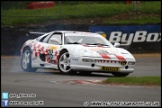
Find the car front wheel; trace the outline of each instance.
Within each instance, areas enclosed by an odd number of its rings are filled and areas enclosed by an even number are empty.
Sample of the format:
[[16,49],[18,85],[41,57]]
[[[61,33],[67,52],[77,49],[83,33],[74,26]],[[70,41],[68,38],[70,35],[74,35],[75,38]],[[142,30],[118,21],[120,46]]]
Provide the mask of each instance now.
[[74,70],[73,72],[70,66],[70,58],[71,60],[70,55],[68,51],[64,51],[60,54],[58,62],[58,68],[61,73],[66,74],[70,74],[74,73]]

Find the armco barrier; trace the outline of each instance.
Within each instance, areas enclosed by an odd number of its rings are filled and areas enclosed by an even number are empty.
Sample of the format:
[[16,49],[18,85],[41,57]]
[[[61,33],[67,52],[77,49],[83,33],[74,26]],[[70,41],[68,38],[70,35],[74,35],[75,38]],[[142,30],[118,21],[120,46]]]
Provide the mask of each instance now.
[[26,40],[30,38],[24,35],[26,35],[26,31],[18,31],[10,29],[9,31],[7,30],[8,31],[3,30],[3,32],[1,29],[1,55],[19,55],[20,53],[20,51],[21,47]]
[[104,35],[109,41],[113,43],[118,42],[121,44],[121,47],[125,48],[132,52],[151,52],[155,52],[161,51],[161,26],[160,24],[158,25],[135,25],[117,26],[91,26],[89,27],[89,31],[94,32],[98,32],[104,34]]
[[[20,55],[20,51],[21,47],[26,40],[35,38],[40,35],[36,35],[28,34],[29,31],[40,32],[47,32],[55,30],[68,30],[85,31],[89,31],[96,32],[100,31],[100,33],[105,33],[104,35],[109,41],[109,37],[112,36],[114,36],[110,38],[113,40],[112,44],[115,40],[126,46],[122,46],[120,47],[126,48],[133,53],[150,52],[152,53],[161,51],[161,25],[160,27],[159,25],[160,29],[155,27],[156,28],[152,28],[151,29],[149,25],[148,28],[153,31],[151,31],[144,32],[146,30],[144,29],[139,29],[143,31],[143,32],[139,31],[134,30],[134,32],[130,30],[130,31],[128,29],[129,26],[124,26],[123,28],[121,26],[116,30],[115,31],[116,26],[110,26],[112,27],[105,26],[99,26],[79,25],[59,25],[55,24],[57,25],[50,25],[43,27],[7,27],[9,28],[3,27],[1,25],[1,55]],[[136,36],[136,38],[135,39],[133,34],[131,36],[131,33],[139,34],[140,34],[141,37]],[[110,32],[106,32],[108,28],[112,28],[108,30]],[[158,31],[154,31],[155,30],[159,30],[159,33]],[[123,31],[121,33],[122,28],[123,29]],[[130,32],[129,33],[127,32],[124,31],[128,31]],[[139,41],[141,42],[137,42],[137,40]],[[131,39],[130,40],[130,41],[127,40]],[[148,35],[143,35],[146,34]]]
[[32,34],[29,33],[30,31],[35,32],[47,32],[55,30],[73,30],[84,31],[88,31],[88,27],[90,26],[86,25],[59,25],[61,24],[57,25],[57,24],[55,25],[50,25],[42,27],[43,26],[38,27],[40,26],[30,27],[1,27],[1,55],[20,55],[20,51],[21,47],[26,40],[35,38],[39,36],[40,35]]

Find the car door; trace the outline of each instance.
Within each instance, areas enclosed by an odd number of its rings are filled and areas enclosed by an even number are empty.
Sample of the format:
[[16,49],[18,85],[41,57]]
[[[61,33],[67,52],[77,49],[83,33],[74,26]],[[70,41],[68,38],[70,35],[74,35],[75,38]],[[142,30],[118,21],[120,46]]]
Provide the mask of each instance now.
[[45,59],[47,60],[44,60],[48,63],[50,63],[56,65],[57,65],[58,58],[60,47],[61,49],[62,41],[62,34],[55,33],[51,35],[51,37],[47,40],[48,48],[47,46],[48,52],[48,53]]
[[50,66],[53,68],[57,67],[57,64],[59,51],[63,42],[62,41],[62,33],[56,33],[52,32],[50,33],[46,36],[45,36],[40,39],[36,41],[32,44],[33,54],[32,58],[34,66],[39,67],[49,67],[50,69]]

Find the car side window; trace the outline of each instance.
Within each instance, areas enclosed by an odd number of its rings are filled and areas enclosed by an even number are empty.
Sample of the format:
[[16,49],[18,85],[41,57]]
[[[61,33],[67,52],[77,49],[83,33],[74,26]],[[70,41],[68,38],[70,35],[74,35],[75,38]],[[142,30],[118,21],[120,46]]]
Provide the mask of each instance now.
[[59,34],[53,34],[50,38],[47,43],[51,44],[58,45],[62,44],[61,40],[62,42],[62,36]]
[[50,34],[48,33],[49,34],[45,34],[41,36],[40,36],[37,38],[35,39],[38,41],[43,42],[43,40]]
[[43,40],[48,36],[45,36],[43,37],[38,41],[43,42]]
[[42,42],[47,43],[47,42],[51,36],[51,35],[53,32],[49,33],[42,41]]

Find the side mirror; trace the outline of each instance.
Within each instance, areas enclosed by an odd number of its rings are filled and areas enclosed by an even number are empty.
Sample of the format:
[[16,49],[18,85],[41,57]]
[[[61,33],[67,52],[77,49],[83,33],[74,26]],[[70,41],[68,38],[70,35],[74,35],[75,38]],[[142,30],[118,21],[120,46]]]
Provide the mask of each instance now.
[[119,47],[120,45],[120,43],[115,42],[114,45],[114,47]]

